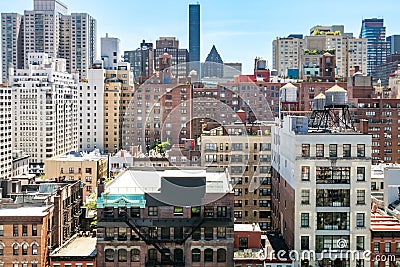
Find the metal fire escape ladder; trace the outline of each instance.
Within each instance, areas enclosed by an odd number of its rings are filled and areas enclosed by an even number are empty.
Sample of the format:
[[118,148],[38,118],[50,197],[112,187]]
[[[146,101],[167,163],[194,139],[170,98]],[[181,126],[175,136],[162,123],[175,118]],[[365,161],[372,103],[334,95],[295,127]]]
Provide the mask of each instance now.
[[[140,237],[140,239],[144,241],[147,245],[151,245],[159,251],[162,257],[166,254],[165,251],[168,247],[163,246],[158,243],[157,240],[148,239],[147,237],[140,232],[140,226],[137,225],[134,220],[130,220],[127,217],[126,222],[131,229]],[[171,255],[168,255],[168,263],[159,262],[155,262],[153,266],[171,265],[175,267],[176,266],[175,262],[171,259]]]

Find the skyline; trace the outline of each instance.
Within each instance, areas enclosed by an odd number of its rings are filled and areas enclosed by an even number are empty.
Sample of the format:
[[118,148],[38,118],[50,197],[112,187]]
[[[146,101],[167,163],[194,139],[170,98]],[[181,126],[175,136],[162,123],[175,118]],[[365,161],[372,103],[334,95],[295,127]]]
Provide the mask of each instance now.
[[[352,32],[357,38],[360,32],[362,19],[375,17],[384,19],[384,23],[386,27],[386,36],[400,33],[399,24],[400,20],[393,8],[394,1],[386,1],[381,5],[376,6],[376,1],[364,1],[362,5],[341,0],[336,2],[334,6],[329,3],[318,3],[290,1],[284,6],[277,3],[258,0],[250,2],[229,3],[229,10],[227,6],[227,1],[217,1],[205,0],[199,2],[201,6],[201,61],[205,60],[213,45],[215,45],[224,62],[243,62],[243,73],[251,73],[253,68],[253,61],[255,57],[262,57],[268,60],[268,65],[272,70],[272,41],[277,37],[285,37],[292,33],[307,34],[310,28],[316,25],[331,25],[336,24],[345,25],[345,32]],[[87,0],[83,2],[78,0],[63,0],[68,7],[68,13],[81,12],[88,13],[97,20],[97,57],[100,58],[100,38],[108,33],[110,37],[118,37],[121,41],[121,51],[133,50],[139,47],[139,43],[143,40],[154,43],[161,36],[174,36],[179,39],[181,47],[189,49],[188,34],[188,27],[189,5],[197,1],[182,1],[178,4],[172,1],[161,1],[143,2],[124,0],[118,0],[119,5],[110,5],[105,1]],[[33,10],[33,0],[15,0],[11,2],[1,2],[0,12],[13,12],[23,14],[23,10]],[[291,10],[298,10],[295,14],[289,13],[288,4]],[[319,12],[324,9],[330,12]],[[228,12],[219,12],[226,9]]]

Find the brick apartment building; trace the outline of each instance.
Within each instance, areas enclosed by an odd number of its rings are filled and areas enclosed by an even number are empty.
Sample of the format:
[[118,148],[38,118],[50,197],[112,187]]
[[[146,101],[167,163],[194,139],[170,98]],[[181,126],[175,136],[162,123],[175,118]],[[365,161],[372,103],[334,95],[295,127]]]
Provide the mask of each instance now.
[[400,264],[400,221],[396,218],[387,214],[381,210],[376,209],[376,206],[374,206],[371,215],[371,244],[370,251],[372,252],[371,257],[372,260],[370,266],[375,267],[394,266]]
[[31,267],[44,267],[48,266],[48,248],[51,239],[49,230],[52,228],[53,220],[53,205],[21,205],[3,202],[0,208],[0,265],[5,267],[9,266],[18,267],[16,266]]
[[201,155],[201,165],[204,167],[217,167],[225,169],[229,172],[231,180],[234,185],[234,211],[235,223],[249,224],[254,223],[258,223],[263,232],[271,230],[271,150],[271,123],[258,123],[248,124],[238,123],[217,127],[208,131],[203,131],[200,147]]
[[105,185],[105,191],[101,193],[102,183],[99,189],[100,194],[97,202],[98,212],[97,266],[160,266],[208,266],[212,267],[233,266],[233,196],[227,174],[198,168],[175,168],[171,167],[157,168],[142,168],[130,168]]

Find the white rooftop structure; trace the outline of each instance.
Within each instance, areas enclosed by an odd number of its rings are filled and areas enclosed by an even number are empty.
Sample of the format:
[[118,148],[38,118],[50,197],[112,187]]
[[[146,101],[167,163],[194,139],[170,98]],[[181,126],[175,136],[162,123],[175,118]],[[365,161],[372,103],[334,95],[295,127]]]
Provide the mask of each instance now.
[[226,172],[209,172],[204,169],[198,168],[184,168],[178,169],[165,167],[167,168],[136,168],[128,169],[106,184],[105,192],[112,194],[136,194],[155,193],[159,193],[162,184],[162,180],[166,178],[206,178],[206,193],[229,193],[232,189],[229,176]]

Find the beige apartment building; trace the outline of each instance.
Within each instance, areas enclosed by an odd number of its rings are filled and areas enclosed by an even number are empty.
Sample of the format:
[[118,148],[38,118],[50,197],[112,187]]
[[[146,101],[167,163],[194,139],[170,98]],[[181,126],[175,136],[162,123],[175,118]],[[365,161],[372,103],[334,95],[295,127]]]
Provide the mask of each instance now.
[[81,181],[84,183],[83,194],[83,202],[86,202],[86,198],[93,193],[97,193],[97,185],[101,178],[107,177],[107,158],[100,156],[96,151],[89,154],[79,153],[71,153],[47,159],[45,162],[45,174],[47,179],[55,179]]
[[209,131],[203,131],[201,138],[201,166],[206,167],[220,167],[225,169],[229,172],[231,180],[234,185],[234,211],[235,223],[247,224],[258,223],[264,232],[271,230],[271,161],[271,145],[270,124],[266,123],[250,124],[237,123],[230,125],[226,125],[215,128]]
[[129,140],[131,140],[131,128],[129,123],[132,119],[132,102],[134,89],[133,78],[129,63],[125,62],[119,62],[116,70],[106,70],[106,78],[104,88],[104,152],[109,153],[115,153],[124,147],[129,149]]

